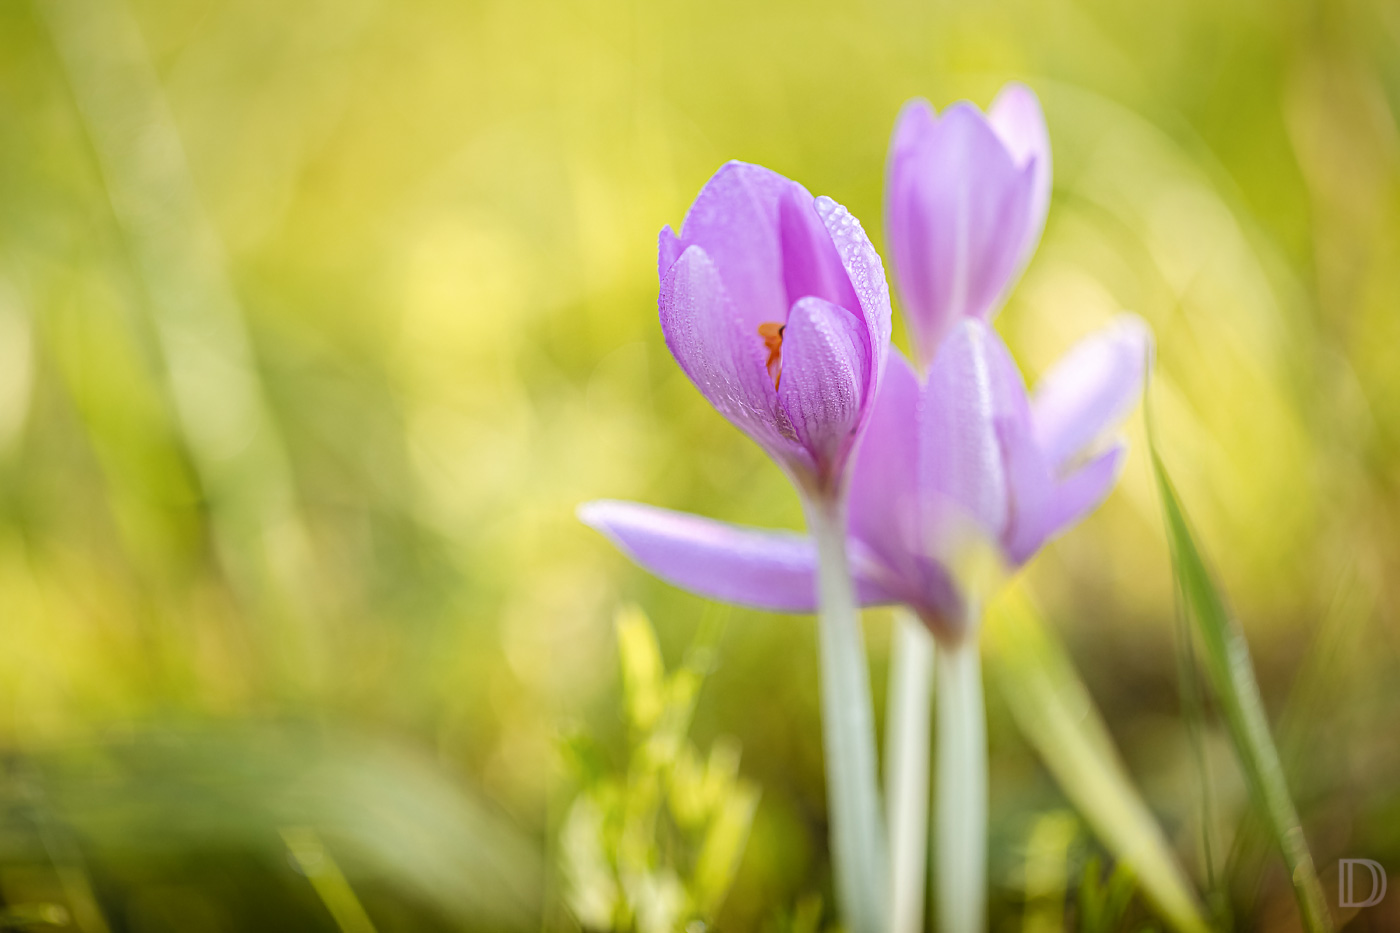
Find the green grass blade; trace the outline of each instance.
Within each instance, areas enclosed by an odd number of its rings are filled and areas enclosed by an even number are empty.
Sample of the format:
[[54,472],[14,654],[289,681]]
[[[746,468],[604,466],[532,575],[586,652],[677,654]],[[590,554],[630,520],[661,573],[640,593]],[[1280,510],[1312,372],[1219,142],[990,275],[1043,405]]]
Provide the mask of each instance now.
[[340,867],[325,848],[316,830],[306,826],[288,826],[279,830],[288,848],[288,853],[300,872],[305,875],[331,915],[341,933],[377,933],[374,925]]
[[1224,713],[1228,729],[1252,794],[1286,863],[1305,926],[1310,931],[1329,931],[1333,928],[1316,871],[1270,730],[1243,631],[1228,609],[1193,538],[1183,509],[1163,464],[1149,425],[1149,445],[1171,551],[1175,577],[1184,609],[1200,640],[1205,671]]
[[1217,871],[1214,835],[1218,824],[1216,817],[1215,784],[1206,748],[1205,709],[1205,689],[1196,655],[1196,647],[1191,632],[1191,623],[1180,600],[1175,615],[1176,657],[1182,716],[1199,787],[1199,852],[1203,868],[1207,906],[1216,927],[1231,929],[1228,893],[1221,884],[1221,874]]
[[984,641],[989,672],[1006,700],[1021,733],[1036,750],[1068,798],[1104,845],[1134,873],[1146,898],[1177,933],[1204,933],[1208,928],[1198,901],[1152,814],[1132,784],[1088,692],[1061,644],[1030,601],[1019,590],[1011,589],[992,606],[988,614]]
[[234,589],[265,625],[261,646],[294,693],[316,687],[322,648],[311,541],[279,425],[274,417],[244,313],[229,271],[224,246],[200,199],[164,89],[139,24],[127,0],[62,0],[32,4],[49,31],[96,158],[112,212],[147,300],[143,303],[160,346],[170,404],[199,481],[219,559]]

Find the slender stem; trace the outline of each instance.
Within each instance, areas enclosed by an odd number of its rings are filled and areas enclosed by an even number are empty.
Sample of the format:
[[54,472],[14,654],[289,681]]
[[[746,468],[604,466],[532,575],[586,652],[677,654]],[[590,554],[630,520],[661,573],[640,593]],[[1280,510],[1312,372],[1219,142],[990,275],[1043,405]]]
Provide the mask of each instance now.
[[891,674],[887,696],[885,792],[889,814],[892,898],[892,933],[922,933],[924,926],[924,904],[928,833],[931,692],[933,683],[934,637],[912,611],[902,608],[895,611]]
[[864,644],[845,549],[845,525],[840,502],[808,502],[806,510],[809,527],[817,545],[819,558],[819,652],[824,746],[833,866],[837,899],[846,927],[853,933],[886,933],[888,888],[887,854],[877,782],[874,721]]
[[987,757],[985,712],[976,621],[957,644],[941,646],[936,656],[937,726],[938,741],[935,822],[936,844],[934,869],[938,920],[937,929],[944,933],[982,933],[985,925],[987,856]]

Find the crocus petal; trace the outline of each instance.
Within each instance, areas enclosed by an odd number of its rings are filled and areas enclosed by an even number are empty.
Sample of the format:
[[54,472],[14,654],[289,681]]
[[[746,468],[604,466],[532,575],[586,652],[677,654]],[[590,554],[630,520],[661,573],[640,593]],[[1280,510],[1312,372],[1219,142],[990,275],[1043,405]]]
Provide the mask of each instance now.
[[815,208],[829,234],[859,306],[848,310],[859,313],[863,320],[867,359],[866,378],[860,422],[857,427],[858,432],[864,429],[885,370],[892,330],[892,314],[889,288],[882,261],[858,219],[843,206],[829,197],[820,196],[815,199]]
[[1153,345],[1150,327],[1135,315],[1123,314],[1105,327],[1076,344],[1037,383],[1032,406],[1035,436],[1053,470],[1059,473],[1071,466],[1093,443],[1115,427],[1128,414],[1140,399]]
[[831,476],[841,469],[853,445],[863,409],[868,373],[866,337],[862,322],[847,310],[815,296],[801,299],[792,308],[782,340],[782,368],[776,398],[802,445],[813,455],[820,475]]
[[884,199],[884,216],[887,240],[890,245],[896,283],[902,302],[909,303],[924,297],[917,287],[925,283],[924,278],[905,274],[905,252],[912,253],[912,248],[921,236],[922,219],[916,196],[921,165],[920,155],[927,147],[926,141],[932,133],[937,118],[934,108],[926,99],[919,98],[908,101],[902,108],[896,120],[887,159]]
[[[913,98],[906,102],[897,116],[890,144],[888,170],[892,172],[898,167],[900,178],[908,180],[903,171],[906,166],[906,160],[915,159],[926,138],[932,131],[937,118],[936,110],[926,98]],[[887,196],[893,192],[887,189]]]
[[761,166],[731,161],[719,169],[697,196],[683,222],[680,238],[681,248],[698,245],[709,255],[733,301],[738,315],[748,332],[754,332],[764,322],[784,323],[791,304],[785,291],[780,235],[780,204],[784,196],[796,192],[811,198],[799,184]]
[[779,226],[783,273],[789,307],[803,297],[816,296],[857,314],[861,308],[831,236],[817,210],[815,200],[805,191],[794,185],[781,198],[779,208]]
[[963,315],[989,320],[1020,264],[1036,166],[1019,167],[983,115],[968,103],[954,105],[928,126],[928,114],[921,105],[907,106],[897,130],[887,185],[890,253],[906,316],[921,365],[927,365],[943,337]]
[[658,236],[658,274],[660,279],[664,280],[667,273],[683,251],[680,239],[670,226],[665,225]]
[[904,576],[915,574],[914,556],[920,552],[921,502],[918,481],[920,384],[915,372],[902,354],[894,350],[878,392],[868,425],[855,455],[848,498],[848,521],[851,534],[875,551],[883,561]]
[[998,94],[988,111],[988,121],[1018,166],[1023,168],[1034,162],[1033,180],[1017,271],[1013,279],[1018,277],[1039,242],[1049,207],[1052,181],[1052,161],[1048,134],[1038,98],[1031,89],[1022,84],[1013,82],[1006,85]]
[[1018,420],[998,422],[997,429],[1002,448],[1011,502],[1009,519],[1002,538],[1003,553],[1009,565],[1016,567],[1026,563],[1039,549],[1047,538],[1048,516],[1053,503],[1055,487],[1054,478],[1046,468],[1026,423]]
[[792,470],[812,470],[814,465],[779,407],[777,393],[766,370],[763,346],[756,333],[747,332],[710,258],[701,247],[691,246],[673,263],[662,282],[659,301],[661,324],[669,350],[700,392],[724,416]]
[[[602,533],[634,561],[667,582],[705,597],[766,610],[786,612],[813,612],[816,607],[817,554],[813,542],[806,535],[738,526],[684,513],[634,503],[606,500],[587,503],[577,511],[582,521]],[[857,544],[848,549],[858,599],[862,605],[888,604],[897,600],[880,580],[881,570]]]
[[1024,381],[1014,360],[1002,341],[988,328],[989,338],[985,344],[990,363],[996,426],[1009,498],[1008,518],[1002,538],[1004,555],[1012,566],[1018,566],[1030,558],[1046,539],[1045,528],[1055,486],[1054,477],[1036,440]]
[[926,542],[924,553],[946,561],[955,561],[963,549],[974,543],[973,536],[984,541],[995,541],[1007,524],[1009,507],[1006,474],[996,427],[996,349],[1001,346],[992,328],[977,320],[963,320],[941,345],[922,390],[919,432],[919,459]]
[[[888,570],[888,588],[932,625],[953,626],[963,618],[963,594],[941,559],[953,558],[965,532],[995,539],[1000,529],[995,503],[988,506],[986,497],[1005,503],[997,478],[1001,475],[997,441],[991,427],[990,404],[975,391],[970,406],[947,396],[935,399],[933,413],[924,397],[931,394],[899,350],[893,350],[852,470],[848,517],[851,536]],[[960,368],[954,361],[968,350],[966,339],[959,339],[949,356],[935,364],[947,378]],[[952,500],[963,495],[984,511],[982,521],[996,525],[988,536],[963,505]],[[967,428],[960,436],[949,436],[945,429],[959,425]]]
[[1046,539],[1056,536],[1076,524],[1101,504],[1116,484],[1126,458],[1127,444],[1120,440],[1058,483],[1042,523],[1042,531]]
[[[913,99],[906,103],[897,117],[886,166],[884,213],[887,247],[894,279],[907,325],[920,331],[921,337],[915,340],[926,342],[939,328],[940,309],[936,304],[931,277],[923,269],[928,253],[928,218],[921,202],[923,163],[922,154],[927,150],[937,117],[932,105],[926,99]],[[928,360],[919,356],[919,348],[916,344],[916,360],[926,365]]]

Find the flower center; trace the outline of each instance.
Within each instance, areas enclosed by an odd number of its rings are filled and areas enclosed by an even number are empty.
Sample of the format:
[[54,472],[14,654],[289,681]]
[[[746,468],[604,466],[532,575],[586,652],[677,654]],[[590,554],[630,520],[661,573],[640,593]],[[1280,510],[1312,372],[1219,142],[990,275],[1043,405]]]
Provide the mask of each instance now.
[[762,338],[768,353],[766,364],[767,371],[774,383],[774,388],[778,388],[781,372],[781,349],[785,325],[772,322],[766,322],[759,325],[758,333]]

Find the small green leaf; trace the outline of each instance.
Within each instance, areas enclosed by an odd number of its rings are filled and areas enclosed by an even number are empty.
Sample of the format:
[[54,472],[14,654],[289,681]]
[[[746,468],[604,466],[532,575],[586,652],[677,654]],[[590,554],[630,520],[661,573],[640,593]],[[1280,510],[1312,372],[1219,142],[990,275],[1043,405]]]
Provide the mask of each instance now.
[[580,795],[570,808],[560,834],[559,858],[566,883],[566,897],[570,908],[583,926],[592,929],[611,929],[618,905],[620,893],[607,853],[603,812],[590,795]]
[[1206,673],[1223,710],[1228,730],[1256,805],[1262,811],[1287,866],[1305,926],[1314,933],[1334,929],[1314,865],[1270,730],[1243,631],[1228,609],[1197,546],[1184,511],[1162,461],[1149,420],[1148,435],[1151,458],[1162,504],[1176,583],[1183,608],[1200,640]]
[[643,733],[651,730],[661,715],[665,701],[664,690],[664,667],[657,639],[650,623],[645,614],[636,606],[627,606],[618,611],[615,622],[628,715],[632,726]]
[[758,789],[747,782],[737,782],[726,796],[715,813],[707,832],[696,864],[693,888],[698,907],[705,914],[715,914],[726,895],[740,864],[759,799]]

